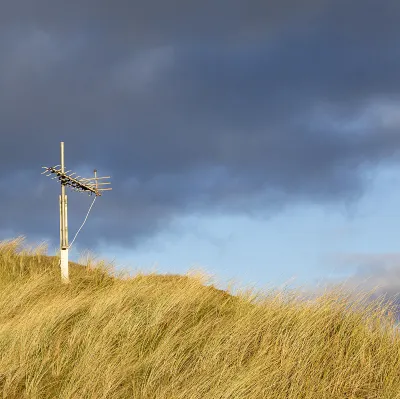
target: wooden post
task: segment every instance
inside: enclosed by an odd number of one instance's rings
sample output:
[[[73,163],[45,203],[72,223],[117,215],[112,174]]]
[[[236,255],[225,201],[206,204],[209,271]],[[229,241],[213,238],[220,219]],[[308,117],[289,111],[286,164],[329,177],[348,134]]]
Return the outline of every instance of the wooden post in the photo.
[[[61,222],[60,231],[60,246],[61,268],[61,279],[63,283],[69,283],[68,253],[68,234],[67,211],[67,197],[65,193],[65,184],[63,184],[63,180],[61,180],[61,185],[60,208],[60,224]],[[64,142],[61,142],[61,172],[65,174],[64,155]]]

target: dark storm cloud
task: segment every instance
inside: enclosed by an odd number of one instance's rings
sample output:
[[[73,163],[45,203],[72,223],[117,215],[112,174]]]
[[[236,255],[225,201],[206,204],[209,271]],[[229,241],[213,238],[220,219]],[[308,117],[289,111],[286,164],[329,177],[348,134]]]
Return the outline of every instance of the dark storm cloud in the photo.
[[[396,124],[383,124],[379,104],[396,105],[400,94],[398,74],[400,59],[398,46],[400,7],[398,1],[278,1],[164,2],[100,1],[62,2],[15,0],[3,6],[0,16],[0,167],[0,181],[8,191],[0,198],[2,230],[38,236],[52,236],[58,222],[57,184],[39,179],[40,166],[59,163],[59,141],[66,141],[66,165],[83,175],[98,167],[100,174],[111,174],[114,189],[98,202],[80,240],[83,245],[95,246],[97,238],[125,246],[139,245],[141,240],[168,226],[173,218],[192,212],[244,212],[265,217],[294,201],[332,202],[353,201],[363,194],[362,171],[384,162],[397,161],[400,142]],[[78,227],[91,200],[72,194],[69,200],[75,211],[69,215],[71,226]],[[28,203],[21,193],[34,193]]]
[[[174,39],[182,39],[182,35],[193,37],[204,37],[210,34],[228,38],[232,35],[249,35],[281,28],[282,23],[289,22],[295,23],[299,16],[311,16],[326,4],[327,0],[304,0],[300,2],[292,0],[285,0],[269,2],[254,0],[244,2],[239,0],[190,2],[183,0],[167,1],[154,0],[142,1],[116,0],[112,3],[104,0],[84,0],[79,3],[64,3],[45,0],[15,0],[3,7],[0,20],[2,26],[12,29],[38,27],[55,32],[70,34],[72,30],[76,32],[87,31],[87,35],[105,35],[108,42],[118,38],[120,46],[129,42],[137,44]]]

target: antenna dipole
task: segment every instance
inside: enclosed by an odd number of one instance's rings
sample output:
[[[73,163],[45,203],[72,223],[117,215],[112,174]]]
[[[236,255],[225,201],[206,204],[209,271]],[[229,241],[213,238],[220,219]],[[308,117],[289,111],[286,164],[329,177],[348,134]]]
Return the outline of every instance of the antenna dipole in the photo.
[[[95,198],[102,195],[102,192],[112,190],[112,187],[103,187],[104,185],[108,185],[112,183],[106,181],[102,182],[98,182],[99,179],[109,179],[111,176],[103,177],[97,177],[97,169],[94,170],[94,178],[82,178],[75,173],[69,174],[70,170],[65,173],[64,154],[64,142],[61,142],[61,164],[51,167],[41,167],[46,170],[41,174],[46,174],[46,176],[53,176],[52,179],[58,179],[61,184],[61,195],[59,196],[60,216],[60,249],[61,271],[61,279],[63,283],[69,283],[68,252],[70,247],[68,244],[68,239],[67,196],[65,192],[66,187],[69,187],[75,191],[80,192],[86,192],[90,195],[95,194]]]

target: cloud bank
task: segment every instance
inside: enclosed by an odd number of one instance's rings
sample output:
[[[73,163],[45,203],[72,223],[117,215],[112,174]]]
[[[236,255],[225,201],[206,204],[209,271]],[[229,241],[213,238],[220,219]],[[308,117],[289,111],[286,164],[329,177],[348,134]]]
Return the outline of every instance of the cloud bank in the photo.
[[[400,91],[399,71],[400,5],[398,1],[385,0],[381,2],[355,0],[350,3],[340,0],[231,1],[173,2],[116,0],[112,2],[85,0],[78,3],[40,0],[15,0],[3,5],[0,17],[0,183],[7,188],[0,198],[1,229],[38,237],[49,236],[58,228],[57,186],[39,178],[40,167],[59,163],[59,141],[66,142],[66,165],[83,175],[97,166],[99,174],[112,175],[113,191],[103,197],[82,238],[84,246],[97,246],[99,235],[106,242],[133,248],[159,230],[166,229],[174,218],[193,212],[235,214],[244,213],[259,217],[268,217],[286,206],[301,201],[323,204],[338,204],[357,201],[366,188],[365,172],[387,163],[399,161],[400,138],[398,131],[400,120],[396,115]],[[70,215],[70,225],[78,226],[89,202],[71,197],[77,212]],[[29,202],[23,195],[31,192]]]

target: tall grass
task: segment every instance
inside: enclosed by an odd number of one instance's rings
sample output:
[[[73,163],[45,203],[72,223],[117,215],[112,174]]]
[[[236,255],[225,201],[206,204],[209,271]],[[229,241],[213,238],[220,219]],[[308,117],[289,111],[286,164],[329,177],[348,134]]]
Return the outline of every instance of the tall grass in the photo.
[[[311,301],[301,300],[292,293],[246,292],[234,296],[206,284],[206,275],[139,275],[128,278],[119,276],[105,263],[70,264],[71,285],[60,284],[59,258],[46,255],[44,246],[29,250],[22,249],[23,237],[0,243],[0,391],[3,398],[58,398],[62,399],[105,398],[187,399],[270,398],[328,398],[362,398],[391,399],[400,398],[400,338],[398,330],[394,329],[394,317],[388,315],[392,305],[366,301],[367,295],[361,296],[355,301],[339,286]]]

